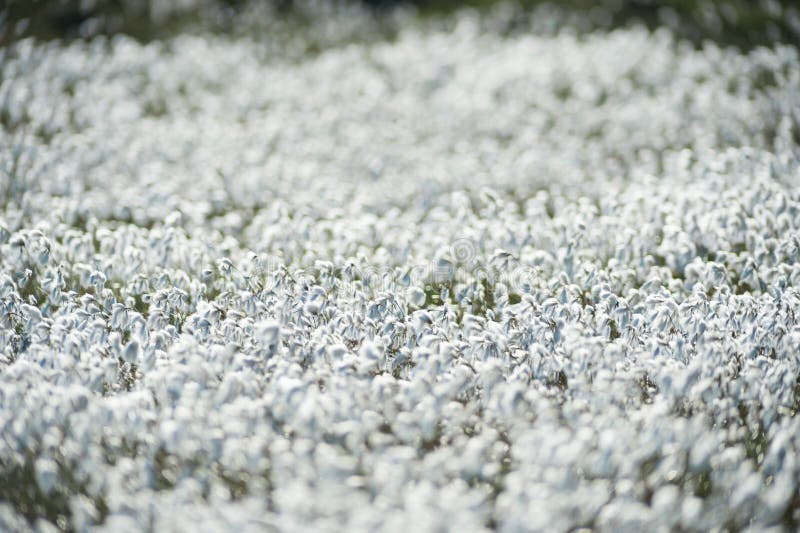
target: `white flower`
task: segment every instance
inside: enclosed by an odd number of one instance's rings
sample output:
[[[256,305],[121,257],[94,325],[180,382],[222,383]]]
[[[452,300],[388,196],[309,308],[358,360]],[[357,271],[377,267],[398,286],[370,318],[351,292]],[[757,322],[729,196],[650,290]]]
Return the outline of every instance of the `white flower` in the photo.
[[[35,468],[36,482],[39,488],[43,493],[48,494],[52,492],[57,486],[59,482],[58,465],[52,459],[42,458],[36,459]]]

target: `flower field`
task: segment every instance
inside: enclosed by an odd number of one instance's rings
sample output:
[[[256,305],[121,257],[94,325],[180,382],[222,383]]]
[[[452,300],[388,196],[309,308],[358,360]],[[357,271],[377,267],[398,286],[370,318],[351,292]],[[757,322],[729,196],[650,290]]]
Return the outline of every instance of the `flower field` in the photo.
[[[0,531],[569,531],[583,528],[611,531],[797,530],[800,518],[800,54],[791,43],[742,48],[685,41],[670,29],[628,25],[612,30],[559,29],[547,9],[512,31],[513,9],[500,5],[485,13],[462,9],[435,21],[396,14],[386,38],[372,16],[358,7],[318,18],[307,30],[236,34],[182,32],[149,41],[118,35],[59,41],[20,39],[0,49]]]

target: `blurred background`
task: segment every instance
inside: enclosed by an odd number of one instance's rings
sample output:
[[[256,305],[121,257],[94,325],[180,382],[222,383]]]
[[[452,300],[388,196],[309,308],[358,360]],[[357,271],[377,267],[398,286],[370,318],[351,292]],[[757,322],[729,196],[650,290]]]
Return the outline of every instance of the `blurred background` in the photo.
[[[185,32],[257,36],[261,34],[290,31],[330,24],[332,18],[337,20],[338,28],[334,31],[327,29],[317,41],[317,46],[374,37],[391,37],[400,19],[415,18],[423,22],[441,19],[448,13],[459,8],[471,8],[479,11],[504,10],[507,27],[500,29],[510,32],[520,28],[531,28],[529,21],[546,12],[548,21],[558,21],[554,30],[571,26],[577,31],[618,28],[634,24],[643,24],[650,28],[668,27],[681,38],[700,44],[707,39],[745,49],[779,42],[800,44],[800,2],[794,0],[563,0],[548,3],[537,0],[522,0],[512,4],[489,0],[358,0],[352,2],[312,0],[5,0],[0,3],[0,43],[5,44],[28,36],[43,40],[67,40],[91,38],[100,35],[125,34],[142,41],[167,38]]]

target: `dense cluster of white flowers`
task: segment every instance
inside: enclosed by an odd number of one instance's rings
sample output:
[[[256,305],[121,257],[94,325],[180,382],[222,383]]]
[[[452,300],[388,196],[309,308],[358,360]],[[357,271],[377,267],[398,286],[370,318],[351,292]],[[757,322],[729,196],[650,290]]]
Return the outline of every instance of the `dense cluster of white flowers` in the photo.
[[[797,527],[800,522],[800,232],[800,56],[790,45],[743,52],[707,45],[697,50],[662,32],[628,29],[610,33],[498,36],[464,12],[443,28],[404,27],[395,40],[337,47],[296,62],[269,55],[258,40],[187,37],[143,45],[122,37],[64,44],[22,41],[0,52],[0,529],[103,527],[113,531],[412,530],[690,530]]]

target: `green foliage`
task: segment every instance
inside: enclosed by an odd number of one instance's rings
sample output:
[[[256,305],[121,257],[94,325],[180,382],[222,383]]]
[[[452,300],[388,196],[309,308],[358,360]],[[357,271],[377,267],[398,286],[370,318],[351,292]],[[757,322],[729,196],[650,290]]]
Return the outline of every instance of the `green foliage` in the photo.
[[[772,2],[753,0],[723,0],[715,1],[693,0],[668,0],[660,2],[652,2],[640,0],[563,0],[557,3],[544,0],[519,0],[521,14],[530,13],[540,6],[547,4],[550,10],[559,13],[565,25],[571,26],[581,31],[596,29],[610,29],[641,23],[652,29],[668,26],[679,37],[700,45],[707,40],[746,49],[777,42],[800,43],[800,31],[791,24],[791,14],[798,16],[797,4],[791,0],[780,0]],[[422,13],[428,16],[439,16],[465,5],[481,10],[491,10],[499,0],[417,0]],[[510,24],[511,32],[519,25],[520,17],[515,17]]]
[[[800,42],[800,34],[791,19],[798,15],[797,4],[791,0],[724,0],[714,1],[692,0],[668,0],[661,2],[637,0],[563,0],[559,2],[547,2],[543,0],[518,0],[516,16],[509,20],[509,31],[525,27],[522,21],[539,7],[547,3],[549,11],[559,13],[564,24],[583,31],[599,28],[610,29],[641,22],[651,28],[667,26],[680,37],[699,45],[705,40],[713,40],[725,45],[750,48],[775,42]],[[0,44],[25,36],[33,36],[42,39],[69,39],[123,33],[144,41],[168,37],[187,30],[232,33],[260,24],[267,26],[276,21],[266,20],[259,21],[252,8],[259,3],[245,0],[206,0],[191,8],[173,7],[156,18],[147,2],[104,0],[85,2],[78,0],[8,0],[0,11],[9,22],[5,31],[0,31]],[[392,37],[390,16],[383,16],[395,7],[413,5],[424,19],[438,18],[462,7],[470,7],[482,11],[491,11],[500,0],[364,0],[361,4],[373,8],[377,16],[372,21],[379,36]],[[290,0],[271,0],[270,16],[286,27],[301,28],[314,25],[303,3]],[[163,103],[155,102],[146,112],[154,117],[164,113]],[[14,30],[19,20],[27,20],[26,29],[18,36]],[[317,42],[308,51],[313,54],[324,48],[325,42]]]
[[[27,453],[22,464],[0,461],[0,502],[7,502],[32,524],[41,517],[55,525],[60,531],[72,531],[70,500],[74,495],[84,495],[94,506],[96,523],[102,523],[109,512],[103,496],[89,494],[87,480],[80,479],[73,467],[65,463],[61,457],[55,457],[58,468],[58,481],[51,492],[46,493],[37,485],[35,467],[35,454]]]

